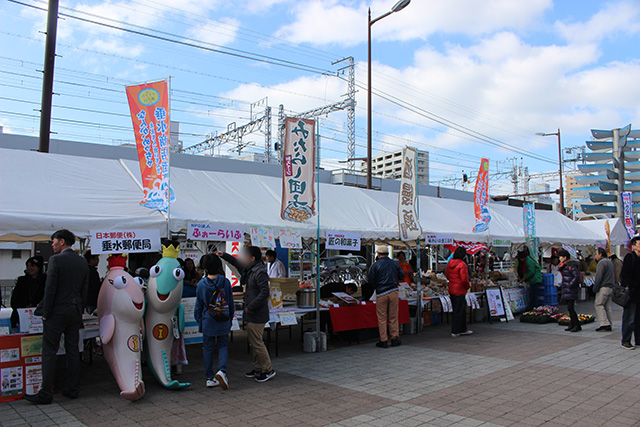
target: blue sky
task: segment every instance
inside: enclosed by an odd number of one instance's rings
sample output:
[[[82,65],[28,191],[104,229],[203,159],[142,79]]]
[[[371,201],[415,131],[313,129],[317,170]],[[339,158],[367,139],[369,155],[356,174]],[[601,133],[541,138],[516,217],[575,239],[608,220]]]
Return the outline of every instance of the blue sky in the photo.
[[[374,97],[374,143],[376,151],[396,149],[406,144],[430,151],[432,182],[464,170],[476,171],[481,157],[489,157],[492,162],[522,156],[532,172],[554,171],[557,152],[554,139],[534,136],[537,131],[551,132],[560,126],[565,147],[583,144],[591,128],[610,128],[639,123],[640,76],[640,2],[633,1],[467,0],[438,1],[414,0],[406,9],[383,20],[373,26],[374,88],[488,137],[493,145],[451,130],[418,114]],[[179,121],[185,147],[200,142],[210,132],[223,131],[230,122],[245,123],[249,116],[249,103],[265,97],[275,111],[280,103],[292,113],[339,101],[347,86],[338,78],[236,58],[114,30],[66,17],[60,24],[52,130],[57,138],[112,144],[134,141],[123,85],[172,76],[172,119]],[[336,72],[330,62],[348,56],[356,58],[356,81],[366,83],[366,9],[370,6],[376,16],[388,10],[395,1],[273,0],[160,0],[130,0],[96,1],[61,1],[61,12],[144,32],[162,31],[172,39],[190,38],[194,44],[208,43],[285,60]],[[4,0],[0,4],[0,123],[8,133],[37,134],[39,107],[46,13]],[[346,114],[336,113],[320,120],[324,165],[330,168],[346,157]],[[359,89],[356,125],[357,157],[366,154],[366,96]],[[258,133],[244,140],[256,142],[245,151],[264,151],[264,137]],[[44,0],[19,0],[30,5],[47,8]]]

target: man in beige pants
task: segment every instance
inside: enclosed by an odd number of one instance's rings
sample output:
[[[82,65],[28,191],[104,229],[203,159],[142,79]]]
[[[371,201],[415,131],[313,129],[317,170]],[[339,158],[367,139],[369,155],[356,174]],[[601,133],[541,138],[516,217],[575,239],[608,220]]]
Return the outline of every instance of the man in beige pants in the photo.
[[[612,331],[612,318],[610,306],[615,282],[615,268],[611,260],[608,258],[606,250],[602,248],[598,248],[594,258],[597,262],[597,266],[596,275],[592,291],[596,294],[595,303],[596,314],[600,324],[596,331],[601,332]]]
[[[378,259],[371,268],[369,274],[369,284],[376,290],[376,310],[378,321],[380,340],[375,346],[382,348],[389,348],[389,334],[391,339],[390,342],[391,346],[398,346],[402,344],[399,338],[399,320],[398,316],[399,308],[399,282],[404,279],[404,273],[400,265],[397,261],[393,260],[388,257],[388,250],[386,246],[380,246],[377,251]]]

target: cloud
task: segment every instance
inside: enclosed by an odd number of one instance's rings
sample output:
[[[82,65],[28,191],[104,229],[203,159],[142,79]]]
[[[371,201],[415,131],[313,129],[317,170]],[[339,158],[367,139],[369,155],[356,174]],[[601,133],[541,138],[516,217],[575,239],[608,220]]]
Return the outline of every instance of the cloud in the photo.
[[[565,23],[560,21],[556,22],[554,26],[557,32],[570,43],[589,43],[602,40],[617,34],[635,34],[640,32],[640,4],[636,1],[624,1],[616,3],[609,3],[601,10],[594,15],[586,22]]]
[[[207,43],[219,45],[228,45],[235,41],[240,23],[237,19],[229,18],[221,18],[223,19],[195,26],[190,29],[188,33],[192,38]]]
[[[376,40],[399,40],[424,39],[433,34],[441,32],[450,34],[479,35],[505,30],[526,29],[534,25],[544,11],[552,6],[552,0],[532,0],[524,2],[499,0],[478,1],[474,0],[426,1],[413,1],[406,9],[374,25]],[[337,0],[310,0],[299,2],[293,9],[293,22],[282,27],[276,32],[276,36],[298,43],[310,43],[316,45],[334,44],[346,46],[353,46],[366,41],[367,31],[366,21],[368,2],[341,2]],[[374,18],[388,11],[393,3],[386,0],[375,0],[371,5],[372,14]]]

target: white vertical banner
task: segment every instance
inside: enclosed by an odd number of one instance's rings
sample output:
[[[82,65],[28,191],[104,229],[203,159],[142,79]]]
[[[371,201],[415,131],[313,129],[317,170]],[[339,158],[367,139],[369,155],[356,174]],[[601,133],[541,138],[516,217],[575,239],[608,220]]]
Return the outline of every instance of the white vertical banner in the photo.
[[[238,241],[236,242],[230,241],[226,241],[226,252],[234,257],[238,257],[240,253],[242,247],[242,243]],[[228,265],[226,265],[226,276],[230,281],[232,288],[240,285],[240,279]]]
[[[405,147],[403,153],[402,170],[398,200],[398,224],[400,237],[402,241],[413,241],[418,239],[421,235],[422,231],[418,216],[417,199],[417,154],[415,149]]]
[[[283,179],[281,217],[285,220],[300,222],[304,222],[316,214],[315,205],[315,189],[314,185],[315,179],[315,140],[316,136],[315,131],[316,121],[309,119],[285,118],[285,134],[283,152]]]

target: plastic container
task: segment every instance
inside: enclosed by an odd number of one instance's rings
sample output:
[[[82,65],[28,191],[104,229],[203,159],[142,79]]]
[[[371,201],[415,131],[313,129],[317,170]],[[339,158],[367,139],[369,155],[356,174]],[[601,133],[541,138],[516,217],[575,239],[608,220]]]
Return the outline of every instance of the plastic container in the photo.
[[[555,294],[547,295],[541,295],[537,297],[538,306],[548,305],[549,306],[558,306],[558,300],[557,293],[553,293]]]
[[[303,351],[311,353],[318,351],[318,347],[317,332],[305,332],[303,336]],[[319,344],[320,346],[319,351],[323,352],[327,350],[327,342],[326,333],[320,331],[320,340]]]

